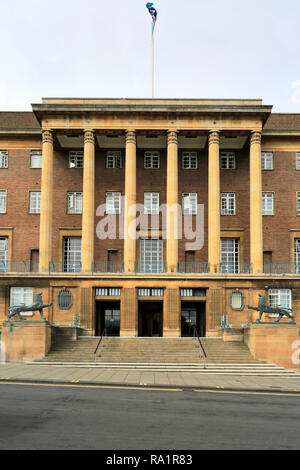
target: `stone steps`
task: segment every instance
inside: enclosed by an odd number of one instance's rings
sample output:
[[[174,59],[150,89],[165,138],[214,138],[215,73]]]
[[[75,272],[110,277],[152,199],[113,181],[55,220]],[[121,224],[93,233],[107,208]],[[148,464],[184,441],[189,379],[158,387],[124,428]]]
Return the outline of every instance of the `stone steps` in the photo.
[[[108,363],[112,365],[115,363],[152,363],[161,364],[172,363],[185,365],[192,362],[200,364],[204,361],[200,356],[200,351],[195,338],[112,338],[104,337],[97,353],[96,363]],[[77,341],[73,341],[60,332],[57,336],[56,341],[45,361],[53,363],[55,362],[60,363],[86,363],[94,361],[94,352],[99,342],[99,338],[91,337],[80,337]],[[204,338],[202,341],[208,356],[207,361],[214,363],[255,364],[260,362],[254,359],[246,346],[242,343],[224,343],[222,339],[216,338]]]
[[[202,342],[208,356],[205,364],[203,358],[200,358],[200,350],[193,338],[110,338],[104,337],[97,354],[96,361],[94,359],[94,352],[99,342],[99,338],[89,337],[80,337],[77,341],[73,341],[59,333],[57,340],[48,356],[37,364],[46,364],[56,367],[77,367],[128,371],[155,372],[183,373],[185,372],[210,375],[256,376],[279,377],[300,376],[293,371],[289,371],[283,368],[254,359],[249,350],[244,343],[226,342],[218,338],[203,338]]]

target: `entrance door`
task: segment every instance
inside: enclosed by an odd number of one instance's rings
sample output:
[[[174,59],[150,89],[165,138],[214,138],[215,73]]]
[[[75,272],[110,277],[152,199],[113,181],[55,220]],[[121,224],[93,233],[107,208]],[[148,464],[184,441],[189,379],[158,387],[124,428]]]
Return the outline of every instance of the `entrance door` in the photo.
[[[105,332],[105,336],[120,336],[120,310],[118,309],[111,309],[109,308],[104,310],[104,321],[106,330]]]
[[[206,316],[205,309],[206,311],[206,306],[205,302],[182,302],[181,313],[181,337],[193,337],[195,333],[194,325],[197,329],[198,333],[201,337],[206,337]]]
[[[96,336],[102,336],[105,327],[105,336],[120,336],[120,302],[97,302],[96,310],[97,314],[96,319]]]
[[[181,324],[182,336],[185,337],[190,337],[194,336],[194,326],[197,326],[197,309],[183,309],[181,312]]]
[[[163,306],[162,302],[139,302],[139,336],[144,337],[163,337],[163,316],[162,312],[163,310]]]

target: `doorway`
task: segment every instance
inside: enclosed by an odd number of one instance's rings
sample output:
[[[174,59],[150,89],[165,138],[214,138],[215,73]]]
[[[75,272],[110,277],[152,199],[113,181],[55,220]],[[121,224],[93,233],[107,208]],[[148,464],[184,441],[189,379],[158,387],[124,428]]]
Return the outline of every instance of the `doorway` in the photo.
[[[163,302],[145,302],[139,301],[139,337],[163,337]]]
[[[194,325],[197,329],[198,333],[201,338],[206,336],[206,302],[182,302],[181,307],[181,337],[193,337],[195,334],[195,330]]]
[[[105,336],[120,337],[120,301],[110,302],[102,301],[100,302],[96,302],[96,318],[95,335],[100,337],[103,333],[105,327]]]

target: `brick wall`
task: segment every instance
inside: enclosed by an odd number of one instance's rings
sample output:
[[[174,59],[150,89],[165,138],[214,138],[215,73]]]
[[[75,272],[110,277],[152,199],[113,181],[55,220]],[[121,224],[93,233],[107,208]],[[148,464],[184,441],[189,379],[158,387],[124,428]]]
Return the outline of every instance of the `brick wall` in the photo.
[[[29,214],[29,190],[40,190],[41,180],[41,169],[30,169],[30,151],[28,144],[24,139],[24,148],[13,148],[9,149],[8,169],[0,169],[0,189],[7,189],[7,213],[0,215],[0,228],[13,227],[13,260],[29,260],[31,250],[39,247],[39,215]],[[264,216],[264,251],[272,251],[272,262],[289,262],[291,249],[290,230],[299,228],[299,218],[296,213],[296,192],[300,190],[300,173],[295,168],[295,151],[275,151],[275,170],[263,171],[263,191],[275,191],[275,216]],[[74,228],[81,228],[81,215],[67,215],[67,191],[82,191],[83,169],[68,169],[68,151],[55,151],[54,166],[53,256],[54,261],[59,259],[59,229]],[[236,192],[237,212],[235,216],[221,216],[221,229],[244,229],[244,261],[250,261],[249,244],[250,238],[249,227],[249,149],[236,153],[236,170],[221,170],[221,192]],[[199,165],[197,170],[182,170],[181,151],[179,151],[179,176],[178,199],[181,204],[183,192],[198,192],[198,203],[205,206],[205,229],[204,248],[195,254],[195,261],[207,262],[207,247],[208,163],[207,150],[202,150],[198,152]],[[166,203],[166,149],[160,149],[161,165],[159,170],[144,170],[144,150],[137,149],[137,202],[143,204],[145,191],[160,191],[160,203]],[[106,149],[96,151],[96,173],[95,186],[96,190],[95,205],[105,204],[105,191],[121,191],[124,196],[125,153],[123,148],[123,169],[106,169]],[[117,259],[121,261],[123,257],[123,240],[99,240],[95,235],[95,261],[108,260],[108,250],[117,250]],[[185,239],[179,241],[179,261],[185,261]],[[0,142],[0,148],[6,149],[7,142]],[[41,143],[38,139],[34,144],[36,149]],[[100,221],[101,217],[95,217],[95,225]]]

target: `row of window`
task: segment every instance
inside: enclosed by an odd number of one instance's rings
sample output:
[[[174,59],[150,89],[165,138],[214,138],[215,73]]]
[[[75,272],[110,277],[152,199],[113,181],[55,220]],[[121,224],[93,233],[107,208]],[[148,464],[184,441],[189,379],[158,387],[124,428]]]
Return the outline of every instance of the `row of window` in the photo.
[[[164,271],[163,240],[161,239],[156,239],[140,238],[140,271],[144,273],[160,273]],[[221,271],[225,273],[239,273],[240,269],[240,243],[239,239],[227,238],[221,238]],[[80,272],[81,268],[81,237],[68,237],[64,239],[64,271],[69,272]],[[295,264],[300,267],[300,239],[295,239],[294,256]]]
[[[144,192],[144,215],[158,215],[160,206],[160,194],[157,192]],[[121,192],[106,192],[106,213],[109,215],[116,215],[121,214]],[[82,206],[83,192],[67,192],[67,214],[82,214]],[[188,215],[197,215],[198,193],[182,193],[182,202],[183,214]],[[221,215],[236,215],[236,193],[221,193]],[[264,192],[262,195],[262,211],[263,215],[274,215],[274,192]],[[41,191],[29,191],[29,213],[34,214],[39,214],[41,206]],[[6,204],[7,194],[4,190],[0,192],[0,214],[6,213]],[[297,214],[300,215],[300,192],[297,192]]]
[[[138,288],[138,297],[164,297],[164,288]],[[206,297],[206,289],[200,288],[185,288],[180,290],[181,297]],[[96,288],[96,296],[117,297],[121,296],[121,288]]]
[[[236,193],[221,193],[221,215],[236,215]],[[262,215],[274,215],[274,192],[262,192]],[[300,192],[297,192],[297,215],[300,215]]]
[[[42,151],[40,150],[32,150],[30,154],[30,167],[33,168],[42,168]],[[8,151],[4,150],[0,150],[0,168],[7,168],[8,166]]]
[[[160,273],[164,271],[163,243],[163,239],[156,239],[140,238],[140,271],[146,273]],[[240,248],[239,239],[229,238],[221,238],[221,271],[224,273],[239,273],[240,269]],[[63,272],[81,272],[81,253],[82,241],[81,237],[65,237],[63,245]],[[6,272],[8,264],[8,237],[0,237],[0,272]],[[295,239],[294,252],[294,261],[300,272],[300,239]]]
[[[144,169],[160,169],[160,153],[157,151],[146,151],[144,155]],[[122,151],[108,151],[106,159],[106,167],[110,169],[118,169],[122,168]],[[190,152],[184,151],[182,154],[182,169],[198,169],[198,156],[197,152]],[[236,156],[235,152],[221,152],[220,157],[220,169],[236,169]],[[69,168],[83,168],[84,155],[84,151],[69,151]],[[263,170],[274,170],[274,152],[262,152],[261,157],[261,165]],[[30,158],[30,164],[31,168],[42,168],[42,151],[38,150],[32,150]],[[0,150],[0,168],[8,168],[8,151],[4,150]],[[296,169],[300,171],[300,152],[297,152]]]

